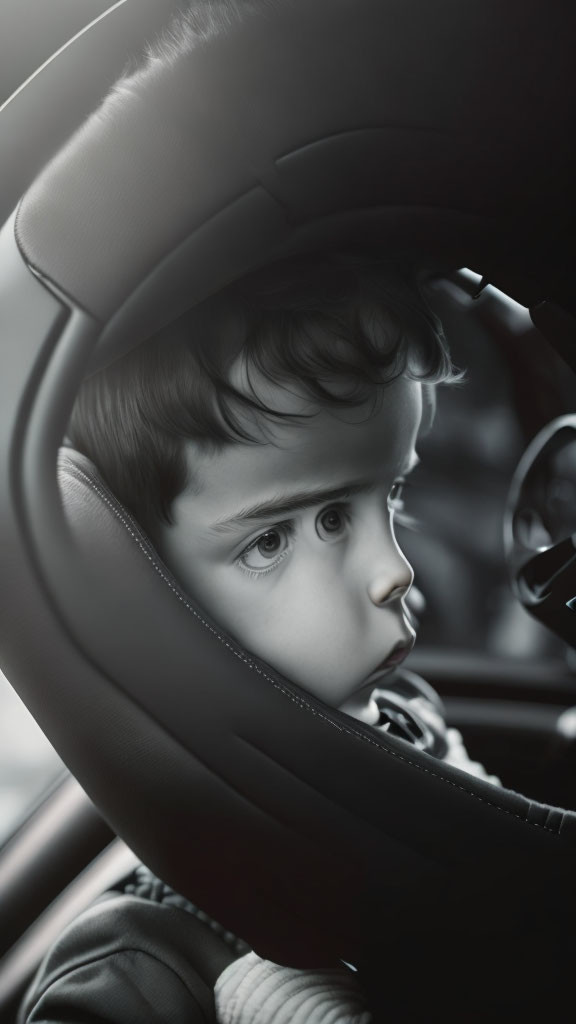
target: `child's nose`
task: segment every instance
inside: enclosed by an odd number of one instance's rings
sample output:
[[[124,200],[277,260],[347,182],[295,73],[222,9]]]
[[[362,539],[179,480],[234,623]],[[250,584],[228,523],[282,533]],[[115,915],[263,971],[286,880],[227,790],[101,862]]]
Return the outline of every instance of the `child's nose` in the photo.
[[[396,549],[394,557],[386,560],[386,562],[379,560],[373,566],[368,587],[368,594],[372,602],[379,606],[404,598],[408,593],[412,584],[414,576],[412,568],[400,550]]]

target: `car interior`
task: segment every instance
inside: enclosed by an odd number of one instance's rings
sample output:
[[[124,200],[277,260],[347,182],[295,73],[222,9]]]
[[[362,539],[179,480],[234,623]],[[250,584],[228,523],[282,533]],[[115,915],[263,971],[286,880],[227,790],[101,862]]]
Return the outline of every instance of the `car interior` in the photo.
[[[297,967],[383,958],[394,978],[389,1006],[402,1007],[417,975],[424,994],[410,993],[412,1020],[435,1019],[434,977],[447,973],[455,1020],[471,1020],[497,1002],[509,1016],[559,1010],[570,993],[576,828],[576,566],[574,512],[576,493],[573,78],[571,36],[576,16],[530,0],[502,5],[446,0],[316,0],[228,5],[221,24],[198,3],[197,44],[159,70],[144,50],[182,10],[176,0],[123,0],[76,37],[0,110],[2,394],[0,401],[1,669],[60,757],[49,784],[0,847],[0,1020],[15,1023],[23,995],[51,943],[80,912],[142,864],[269,960]],[[427,294],[470,381],[441,395],[435,427],[424,441],[407,507],[419,525],[401,539],[417,573],[413,613],[420,639],[407,665],[434,686],[472,755],[502,779],[502,789],[467,775],[390,734],[375,743],[367,727],[328,707],[240,647],[182,591],[142,530],[82,455],[60,448],[80,381],[245,272],[282,258],[344,244],[380,245],[429,266]],[[122,73],[128,102],[118,105],[111,87]]]

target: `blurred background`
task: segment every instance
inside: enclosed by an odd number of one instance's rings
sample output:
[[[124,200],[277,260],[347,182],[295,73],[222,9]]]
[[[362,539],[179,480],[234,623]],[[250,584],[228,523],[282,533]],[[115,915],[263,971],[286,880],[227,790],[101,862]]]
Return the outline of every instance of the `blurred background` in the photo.
[[[104,0],[3,0],[0,4],[0,107],[28,77],[68,40],[113,4]],[[0,671],[0,845],[8,837],[63,770],[60,760]]]
[[[510,592],[504,554],[502,524],[511,477],[528,444],[548,422],[576,409],[573,379],[561,359],[532,324],[528,311],[490,285],[475,299],[481,278],[469,270],[461,270],[456,276],[431,282],[428,299],[442,321],[455,365],[465,373],[464,382],[437,388],[437,412],[432,432],[417,445],[422,462],[410,477],[405,493],[406,511],[421,524],[416,531],[398,528],[399,541],[415,567],[415,583],[424,595],[426,610],[420,617],[419,644],[429,646],[446,646],[526,659],[551,655],[567,656],[564,645],[525,612]]]
[[[0,4],[0,105],[43,63],[69,39],[104,11],[112,7],[114,3],[103,0],[3,0]]]

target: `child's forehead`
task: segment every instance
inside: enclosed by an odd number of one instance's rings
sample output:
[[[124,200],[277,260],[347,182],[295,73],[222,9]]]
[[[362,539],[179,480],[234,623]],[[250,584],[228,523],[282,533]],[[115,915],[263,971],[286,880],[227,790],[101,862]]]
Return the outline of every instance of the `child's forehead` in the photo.
[[[371,402],[351,407],[332,406],[321,408],[296,390],[268,384],[267,397],[273,407],[301,419],[273,420],[258,414],[252,423],[246,422],[256,443],[230,443],[211,453],[192,444],[188,451],[191,476],[196,485],[196,492],[211,493],[227,502],[232,494],[246,498],[256,493],[260,495],[279,488],[296,490],[318,486],[340,486],[360,480],[377,481],[407,470],[412,460],[422,413],[421,385],[416,381],[400,378],[384,389],[377,407]]]
[[[309,374],[289,376],[286,372],[275,373],[273,377],[264,373],[242,349],[235,357],[229,367],[227,377],[234,389],[265,407],[283,415],[302,418],[303,423],[318,412],[319,405],[307,381]],[[316,379],[334,400],[333,405],[329,402],[322,406],[346,422],[353,423],[364,419],[378,408],[383,397],[394,381],[364,386],[364,400],[350,402],[350,396],[358,394],[358,370],[351,366],[349,373],[343,372],[341,364],[336,373],[326,369]],[[335,356],[345,356],[350,351],[350,343],[340,338],[332,337],[329,344]],[[250,426],[260,426],[266,438],[270,436],[270,418],[257,413],[250,418]]]

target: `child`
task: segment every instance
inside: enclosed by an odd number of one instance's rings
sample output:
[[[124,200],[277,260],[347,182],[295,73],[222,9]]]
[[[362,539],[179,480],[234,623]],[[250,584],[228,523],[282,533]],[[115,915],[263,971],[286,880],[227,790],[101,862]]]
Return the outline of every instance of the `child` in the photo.
[[[71,444],[93,460],[111,489],[148,531],[167,564],[184,587],[241,645],[323,701],[376,728],[385,728],[463,768],[486,777],[482,767],[469,761],[458,732],[446,729],[438,696],[421,679],[397,670],[413,646],[415,634],[407,602],[414,575],[395,538],[394,521],[403,517],[402,488],[406,476],[417,463],[416,441],[432,422],[435,383],[455,379],[440,325],[424,302],[411,269],[354,253],[316,255],[284,262],[250,276],[206,302],[163,332],[85,382],[68,428]],[[250,954],[224,971],[215,989],[221,1022],[302,1020],[367,1021],[369,1016],[351,972],[299,972],[278,968]],[[59,992],[58,1013],[74,1004],[85,984]],[[108,1006],[113,1005],[115,987],[123,974],[112,973],[106,986]],[[57,977],[73,979],[75,967],[65,963]],[[41,1020],[54,1019],[44,1003]],[[138,969],[129,984],[139,987]]]
[[[109,486],[148,531],[169,567],[195,600],[244,647],[319,698],[372,725],[380,718],[372,696],[372,677],[397,666],[410,651],[415,637],[405,606],[413,574],[394,537],[393,518],[402,511],[402,481],[418,461],[415,449],[418,433],[430,424],[433,382],[450,379],[450,363],[440,328],[405,274],[357,257],[336,256],[296,261],[256,275],[205,304],[174,327],[86,382],[70,424],[70,442],[96,464]]]

